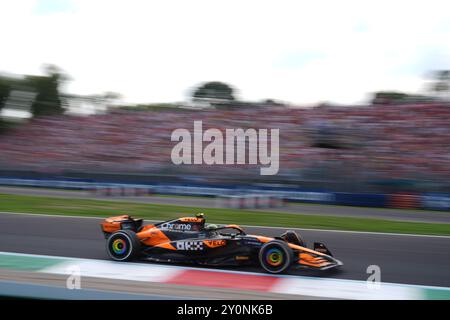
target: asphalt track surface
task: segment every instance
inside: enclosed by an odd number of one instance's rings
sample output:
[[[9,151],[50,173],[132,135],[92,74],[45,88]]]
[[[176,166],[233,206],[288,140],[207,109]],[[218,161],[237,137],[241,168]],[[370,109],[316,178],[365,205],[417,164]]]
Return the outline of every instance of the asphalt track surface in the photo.
[[[418,222],[441,223],[450,223],[450,212],[426,210],[418,210],[396,209],[376,208],[343,206],[291,203],[286,206],[281,208],[257,209],[261,211],[280,212],[294,214],[321,215],[347,217],[359,217],[401,221]],[[215,198],[199,197],[183,197],[161,196],[121,196],[111,197],[95,195],[86,191],[73,191],[54,189],[11,187],[0,186],[0,193],[7,194],[58,197],[78,199],[106,200],[111,201],[124,201],[140,203],[157,204],[163,204],[181,206],[187,206],[203,208],[209,208],[218,207],[218,203]]]
[[[344,263],[340,270],[324,272],[299,270],[289,272],[298,275],[360,280],[366,280],[369,275],[366,272],[368,265],[378,265],[381,269],[381,281],[387,282],[450,287],[450,237],[385,234],[316,230],[298,230],[310,246],[313,241],[324,242],[335,256]],[[102,218],[85,218],[16,214],[0,213],[0,251],[97,259],[108,259],[105,249],[105,241],[101,233],[99,224]],[[252,227],[245,227],[247,233],[273,236],[281,234],[285,229],[281,228]],[[261,272],[260,268],[252,267],[237,269],[243,271]]]

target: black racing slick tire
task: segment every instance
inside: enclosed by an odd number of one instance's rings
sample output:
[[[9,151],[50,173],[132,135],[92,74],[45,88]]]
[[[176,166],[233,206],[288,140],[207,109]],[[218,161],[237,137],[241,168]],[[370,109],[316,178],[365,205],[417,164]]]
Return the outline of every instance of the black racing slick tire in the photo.
[[[110,235],[106,243],[106,248],[107,252],[111,259],[118,261],[130,261],[136,258],[140,253],[140,242],[136,235],[135,231],[129,230],[120,230]]]
[[[261,248],[258,256],[261,267],[266,271],[270,273],[281,273],[287,270],[291,266],[293,259],[294,254],[291,248],[284,241],[278,240],[274,240],[264,244]]]

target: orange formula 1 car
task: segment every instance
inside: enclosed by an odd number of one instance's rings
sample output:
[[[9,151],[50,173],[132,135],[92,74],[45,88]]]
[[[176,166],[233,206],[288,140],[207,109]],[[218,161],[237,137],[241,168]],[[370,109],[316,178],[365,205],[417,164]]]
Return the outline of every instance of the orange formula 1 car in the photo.
[[[314,243],[314,249],[307,248],[301,237],[293,231],[288,231],[277,237],[273,238],[256,235],[247,235],[241,227],[234,225],[217,226],[212,224],[206,225],[203,214],[197,214],[196,217],[186,217],[143,226],[143,220],[133,218],[127,215],[108,218],[102,223],[101,227],[106,239],[106,246],[107,252],[112,259],[117,261],[144,260],[156,262],[188,263],[215,266],[246,265],[259,265],[269,273],[281,273],[292,267],[302,267],[321,270],[329,269],[342,265],[340,261],[334,258],[323,243]]]

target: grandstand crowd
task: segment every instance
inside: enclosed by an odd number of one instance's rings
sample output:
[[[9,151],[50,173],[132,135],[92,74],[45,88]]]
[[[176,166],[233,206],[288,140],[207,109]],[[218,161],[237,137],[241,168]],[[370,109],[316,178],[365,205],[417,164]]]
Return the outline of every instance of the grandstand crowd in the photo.
[[[384,181],[405,180],[435,183],[448,183],[450,176],[450,102],[411,105],[341,106],[306,108],[262,107],[222,110],[133,111],[116,109],[106,114],[87,116],[75,116],[65,115],[34,118],[27,123],[12,129],[0,136],[0,167],[44,172],[87,171],[91,172],[160,173],[195,176],[206,181],[217,181],[223,178],[239,181],[251,181],[258,178],[260,165],[191,165],[177,166],[172,164],[170,155],[175,143],[170,140],[173,129],[186,128],[192,132],[194,120],[202,120],[204,129],[217,128],[225,132],[226,128],[280,129],[280,169],[276,179],[280,181],[322,181],[325,188],[328,181],[339,181],[348,185],[365,181]]]

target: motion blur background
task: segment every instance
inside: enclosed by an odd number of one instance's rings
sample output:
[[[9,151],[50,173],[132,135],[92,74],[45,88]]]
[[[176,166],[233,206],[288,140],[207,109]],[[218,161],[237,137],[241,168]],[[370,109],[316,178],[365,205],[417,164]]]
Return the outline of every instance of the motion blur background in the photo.
[[[3,1],[0,5],[0,26],[2,37],[0,56],[0,176],[4,178],[77,180],[81,181],[152,184],[157,183],[212,186],[259,186],[311,191],[405,194],[450,194],[450,56],[450,19],[445,1],[360,3],[356,1],[303,3],[294,1],[269,2],[261,1],[228,1],[213,5],[207,1],[166,1],[162,2],[132,1]],[[178,128],[193,129],[193,120],[202,120],[204,128],[280,128],[280,172],[274,176],[259,176],[259,167],[250,165],[178,166],[172,164],[170,154],[175,143],[170,140],[171,131]]]
[[[197,297],[209,299],[289,298],[386,299],[450,299],[450,8],[448,0],[406,1],[364,1],[166,0],[162,1],[74,0],[1,0],[0,13],[0,296],[69,299],[99,297],[83,290],[66,290],[67,264],[82,265],[82,288],[121,292],[119,300],[141,293],[145,299]],[[203,211],[209,223],[242,225],[248,233],[278,238],[288,227],[302,235],[310,246],[320,240],[344,264],[341,269],[320,273],[291,269],[286,277],[259,275],[260,267],[215,270],[146,264],[116,264],[109,261],[99,223],[106,217],[127,214],[153,222],[194,215]],[[260,175],[261,165],[174,165],[171,159],[173,130],[183,128],[193,132],[194,121],[203,121],[203,129],[216,128],[225,134],[225,129],[279,129],[280,162],[278,175]],[[369,290],[366,282],[374,266],[380,269],[384,286],[382,290]]]

